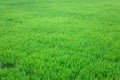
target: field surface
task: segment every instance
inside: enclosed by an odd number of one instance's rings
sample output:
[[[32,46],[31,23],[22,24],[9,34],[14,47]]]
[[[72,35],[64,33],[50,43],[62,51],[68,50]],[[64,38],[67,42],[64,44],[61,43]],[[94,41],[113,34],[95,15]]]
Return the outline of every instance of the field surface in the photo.
[[[120,80],[120,0],[0,0],[0,80]]]

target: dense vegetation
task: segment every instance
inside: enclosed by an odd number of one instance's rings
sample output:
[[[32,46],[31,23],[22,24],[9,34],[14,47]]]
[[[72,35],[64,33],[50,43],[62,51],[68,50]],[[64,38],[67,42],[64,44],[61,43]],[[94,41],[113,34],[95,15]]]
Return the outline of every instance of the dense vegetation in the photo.
[[[0,0],[0,80],[120,80],[120,0]]]

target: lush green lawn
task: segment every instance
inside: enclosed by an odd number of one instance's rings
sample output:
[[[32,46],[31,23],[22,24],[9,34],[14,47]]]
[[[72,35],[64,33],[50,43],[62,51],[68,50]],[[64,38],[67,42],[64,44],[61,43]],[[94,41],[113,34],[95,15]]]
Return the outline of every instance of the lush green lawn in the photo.
[[[0,0],[0,80],[120,80],[120,0]]]

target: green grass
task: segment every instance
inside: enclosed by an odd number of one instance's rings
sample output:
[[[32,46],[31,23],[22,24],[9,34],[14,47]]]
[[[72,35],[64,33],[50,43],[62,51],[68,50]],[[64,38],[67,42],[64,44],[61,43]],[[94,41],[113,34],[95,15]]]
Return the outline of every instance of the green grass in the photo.
[[[120,0],[0,0],[0,80],[120,80]]]

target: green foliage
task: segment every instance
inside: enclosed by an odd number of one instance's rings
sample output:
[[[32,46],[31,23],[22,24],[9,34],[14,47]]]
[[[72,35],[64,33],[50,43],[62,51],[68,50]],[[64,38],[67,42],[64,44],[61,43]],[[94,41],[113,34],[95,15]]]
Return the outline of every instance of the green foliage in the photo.
[[[120,80],[120,23],[120,0],[0,0],[0,80]]]

